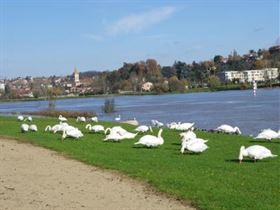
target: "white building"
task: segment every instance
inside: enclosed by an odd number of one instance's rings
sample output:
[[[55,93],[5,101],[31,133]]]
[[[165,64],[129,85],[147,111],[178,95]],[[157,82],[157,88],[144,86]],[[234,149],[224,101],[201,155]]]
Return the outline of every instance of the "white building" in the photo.
[[[142,85],[142,90],[145,91],[151,91],[151,90],[153,87],[153,83],[149,82],[147,82]]]
[[[264,81],[268,80],[275,79],[279,76],[278,68],[267,68],[265,69],[253,70],[235,71],[226,71],[222,73],[224,73],[223,78],[226,81],[232,81],[235,79],[240,81],[241,82],[253,82],[254,80],[258,82],[259,81]]]
[[[0,83],[0,91],[4,91],[5,89],[5,84],[4,83]]]
[[[76,67],[75,67],[73,75],[73,78],[75,83],[79,83],[79,73]]]

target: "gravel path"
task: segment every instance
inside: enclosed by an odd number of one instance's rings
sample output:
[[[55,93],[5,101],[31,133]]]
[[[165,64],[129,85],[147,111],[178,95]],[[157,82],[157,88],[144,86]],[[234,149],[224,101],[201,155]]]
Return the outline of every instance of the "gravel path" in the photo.
[[[38,210],[42,209],[53,210],[70,210],[75,209],[88,210],[144,210],[149,209],[153,210],[182,209],[194,209],[178,201],[155,192],[140,182],[114,172],[104,170],[81,163],[81,162],[66,158],[53,151],[31,145],[32,144],[22,143],[12,140],[0,139],[0,204],[1,210],[9,209],[10,210]]]

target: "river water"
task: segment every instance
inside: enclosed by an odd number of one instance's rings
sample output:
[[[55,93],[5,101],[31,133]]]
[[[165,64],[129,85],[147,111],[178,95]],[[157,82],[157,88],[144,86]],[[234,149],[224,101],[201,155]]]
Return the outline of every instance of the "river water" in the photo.
[[[195,127],[206,129],[211,129],[215,128],[221,124],[229,124],[234,126],[238,126],[244,135],[254,135],[262,129],[269,128],[277,130],[280,129],[280,88],[272,89],[258,89],[256,96],[253,96],[252,90],[234,91],[227,91],[204,93],[174,94],[162,95],[136,96],[118,96],[114,97],[117,112],[110,114],[102,114],[102,107],[104,104],[105,97],[70,99],[58,100],[55,108],[63,110],[71,110],[94,111],[98,114],[99,119],[112,121],[116,116],[121,115],[122,120],[131,119],[135,117],[141,124],[150,124],[151,119],[156,119],[164,123],[175,121],[188,122],[195,122]],[[36,111],[46,109],[48,105],[48,101],[34,101],[30,102],[6,102],[0,103],[0,113],[3,114],[14,112],[20,113],[26,111]]]

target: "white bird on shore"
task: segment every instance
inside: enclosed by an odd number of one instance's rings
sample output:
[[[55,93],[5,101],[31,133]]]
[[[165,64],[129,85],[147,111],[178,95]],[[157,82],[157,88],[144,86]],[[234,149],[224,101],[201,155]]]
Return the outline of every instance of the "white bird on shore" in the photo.
[[[270,150],[263,146],[258,145],[255,145],[245,148],[245,146],[241,146],[239,156],[239,160],[241,164],[243,157],[249,157],[253,159],[256,163],[256,160],[259,160],[270,157],[277,157],[277,155],[273,155]]]
[[[134,143],[135,145],[140,144],[144,145],[148,147],[156,147],[163,144],[164,142],[164,140],[161,135],[163,130],[161,128],[158,133],[158,136],[157,137],[152,135],[146,135],[140,138],[138,142]]]
[[[18,121],[23,121],[24,119],[25,118],[21,115],[20,114],[17,118]]]
[[[106,136],[104,140],[102,141],[109,141],[107,140],[117,141],[115,142],[122,140],[123,138],[122,134],[121,136],[120,133],[116,132],[110,132],[110,134]]]
[[[28,132],[29,129],[29,125],[27,124],[22,124],[21,127],[21,132]]]
[[[179,134],[180,136],[181,138],[182,136],[182,140],[187,139],[185,140],[189,139],[193,139],[197,138],[196,134],[192,131],[186,131],[188,132],[184,132]]]
[[[62,140],[63,140],[68,137],[69,137],[73,138],[78,139],[82,137],[83,137],[83,134],[82,133],[79,129],[75,128],[77,129],[72,129],[66,130],[68,129],[63,130]]]
[[[239,128],[237,127],[233,127],[229,125],[225,124],[224,124],[220,126],[215,129],[217,131],[223,132],[226,133],[232,133],[241,134],[241,132]]]
[[[160,128],[164,126],[164,124],[163,123],[158,121],[159,120],[151,120],[153,126]]]
[[[95,117],[91,117],[91,121],[94,122],[96,122],[97,124],[98,120],[98,117],[96,115]]]
[[[104,126],[100,125],[96,125],[92,126],[89,124],[87,124],[85,128],[93,132],[104,132],[105,128],[104,130]]]
[[[32,131],[37,132],[38,130],[37,126],[34,124],[30,125],[29,126],[29,130]]]
[[[111,128],[107,128],[104,132],[106,135],[108,131],[111,133],[120,133],[118,134],[123,135],[127,133],[128,131],[123,128],[120,126],[115,126]]]
[[[86,118],[84,117],[82,117],[78,116],[76,120],[76,122],[86,122]]]
[[[277,138],[280,138],[280,131],[279,129],[278,133],[275,131],[271,129],[265,129],[254,138],[256,139],[265,139],[269,140]]]
[[[138,126],[135,130],[135,131],[144,133],[145,132],[149,131],[150,129],[150,132],[154,132],[153,131],[151,126],[141,125],[142,126]]]
[[[136,119],[135,117],[134,119],[130,120],[123,121],[123,123],[130,124],[131,125],[138,126],[139,124],[139,123]]]
[[[28,115],[27,120],[31,122],[33,120],[31,116],[29,116]]]
[[[115,121],[120,121],[121,119],[121,115],[118,115],[118,117],[115,117]]]
[[[203,140],[205,139],[196,138],[198,139],[183,140],[181,146],[181,153],[184,153],[185,149],[191,152],[196,153],[200,153],[206,150],[207,148],[208,150],[208,146],[205,143],[209,140]]]
[[[181,125],[180,121],[175,129],[180,131],[184,131],[191,130],[193,128],[194,124],[195,123],[182,123]]]
[[[58,118],[60,122],[66,122],[67,120],[67,118],[66,118],[61,115],[60,114]]]
[[[56,133],[56,132],[60,132],[60,131],[62,132],[64,127],[70,126],[68,124],[64,122],[65,123],[60,122],[60,123],[53,126],[47,125],[45,129],[45,131],[50,131]]]

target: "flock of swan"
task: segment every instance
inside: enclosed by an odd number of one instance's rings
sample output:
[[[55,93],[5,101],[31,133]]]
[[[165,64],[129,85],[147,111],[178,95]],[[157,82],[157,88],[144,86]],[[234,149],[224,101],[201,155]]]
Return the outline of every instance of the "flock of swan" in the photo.
[[[139,144],[150,148],[157,147],[164,144],[164,140],[162,136],[163,129],[161,128],[165,125],[157,120],[151,120],[151,126],[143,125],[137,126],[138,124],[137,120],[135,118],[132,120],[122,121],[136,126],[138,127],[134,130],[136,133],[129,132],[120,126],[115,126],[110,128],[106,128],[102,125],[94,124],[96,125],[87,124],[84,128],[93,133],[104,133],[105,137],[103,141],[111,141],[118,142],[125,139],[133,139],[140,133],[144,133],[148,132],[153,133],[152,127],[160,128],[157,135],[147,134],[141,137],[138,141],[134,143],[135,145]],[[189,123],[173,122],[166,125],[167,128],[174,130],[181,131],[180,135],[181,139],[181,147],[180,151],[182,154],[187,152],[194,153],[201,153],[209,148],[207,145],[208,140],[198,138],[194,132],[194,123]],[[79,128],[69,125],[66,118],[61,115],[58,117],[59,123],[52,126],[50,125],[46,126],[45,132],[60,133],[62,134],[62,140],[68,137],[78,139],[84,136]],[[257,145],[247,147],[241,146],[239,153],[239,160],[241,164],[243,157],[250,157],[255,161],[270,157],[276,157],[277,155],[272,154],[270,150],[263,146]],[[280,130],[277,132],[270,129],[264,129],[254,139],[266,139],[270,141],[273,139],[280,138]],[[211,131],[233,134],[241,134],[240,128],[224,124]],[[28,125],[24,122],[21,126],[21,131],[25,132],[31,131],[35,132],[39,130],[35,124]],[[32,117],[17,116],[18,121],[28,121],[32,122]],[[76,121],[84,123],[88,121],[85,117],[77,117]],[[98,117],[93,117],[89,119],[91,122],[98,123]],[[120,122],[120,115],[115,120]]]

